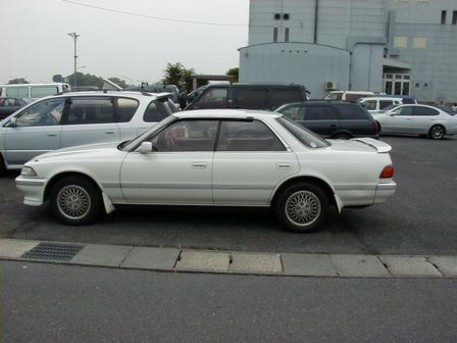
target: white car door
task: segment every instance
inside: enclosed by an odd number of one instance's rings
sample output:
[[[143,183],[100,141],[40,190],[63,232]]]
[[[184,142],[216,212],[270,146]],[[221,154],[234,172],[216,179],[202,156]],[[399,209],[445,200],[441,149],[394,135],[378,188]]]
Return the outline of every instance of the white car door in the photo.
[[[213,159],[216,133],[218,124],[218,120],[182,120],[173,123],[162,131],[150,139],[155,151],[145,154],[137,151],[129,153],[121,167],[120,180],[123,195],[128,203],[143,204],[191,204],[208,205],[213,203],[211,186],[212,164]]]
[[[223,121],[221,127],[219,140],[213,163],[213,192],[215,205],[248,205],[268,206],[275,187],[283,180],[289,176],[298,172],[299,166],[295,153],[287,150],[275,134],[263,123],[259,121]]]
[[[36,156],[49,151],[55,150],[60,148],[60,133],[61,127],[60,123],[65,104],[65,98],[59,98],[55,99],[50,99],[39,102],[19,113],[14,118],[7,126],[2,129],[5,136],[5,150],[6,162],[10,165],[21,165]]]
[[[79,97],[71,99],[70,107],[64,118],[61,133],[61,148],[79,145],[106,142],[115,142],[120,141],[120,130],[116,121],[113,99],[108,97]]]

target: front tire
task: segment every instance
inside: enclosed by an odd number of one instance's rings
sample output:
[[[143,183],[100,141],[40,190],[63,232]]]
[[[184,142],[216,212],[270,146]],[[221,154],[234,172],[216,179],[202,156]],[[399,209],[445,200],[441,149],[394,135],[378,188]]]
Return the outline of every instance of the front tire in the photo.
[[[85,225],[94,222],[100,215],[102,211],[102,203],[101,194],[98,188],[91,183],[88,179],[78,176],[66,177],[58,181],[53,187],[50,196],[50,208],[54,216],[61,221],[70,225]]]
[[[429,136],[430,138],[435,140],[439,140],[444,138],[446,132],[445,128],[441,125],[434,125],[430,128],[429,132]]]
[[[327,217],[329,202],[326,194],[321,187],[311,183],[306,182],[302,182],[287,187],[280,193],[275,204],[275,215],[279,222],[281,222],[286,229],[293,232],[311,232],[317,230]]]

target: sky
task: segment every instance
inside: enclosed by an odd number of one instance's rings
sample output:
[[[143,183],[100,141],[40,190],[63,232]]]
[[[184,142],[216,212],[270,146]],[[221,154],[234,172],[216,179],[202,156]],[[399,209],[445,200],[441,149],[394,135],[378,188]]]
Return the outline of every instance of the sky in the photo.
[[[10,79],[23,78],[32,83],[52,82],[52,75],[59,74],[66,76],[72,74],[74,69],[74,40],[66,34],[74,32],[80,35],[77,40],[78,72],[105,77],[118,77],[130,84],[138,84],[144,81],[152,83],[162,80],[167,63],[180,63],[187,69],[193,68],[197,74],[224,74],[231,68],[239,66],[239,54],[237,49],[248,45],[249,0],[0,0],[0,31],[3,37],[0,49],[0,84],[6,84]]]

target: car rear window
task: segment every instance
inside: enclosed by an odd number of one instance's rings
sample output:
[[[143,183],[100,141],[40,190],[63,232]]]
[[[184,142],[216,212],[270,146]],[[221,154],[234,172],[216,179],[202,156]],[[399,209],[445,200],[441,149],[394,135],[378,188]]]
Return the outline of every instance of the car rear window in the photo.
[[[297,139],[304,145],[310,148],[324,148],[330,146],[329,142],[300,125],[289,119],[284,117],[280,117],[275,119],[288,131]]]

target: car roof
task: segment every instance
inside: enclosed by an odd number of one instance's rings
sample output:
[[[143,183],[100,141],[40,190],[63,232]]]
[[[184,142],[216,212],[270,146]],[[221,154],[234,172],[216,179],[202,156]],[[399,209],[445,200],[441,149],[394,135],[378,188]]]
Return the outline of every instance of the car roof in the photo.
[[[77,92],[67,92],[61,93],[47,97],[45,98],[62,97],[66,97],[70,96],[75,97],[82,97],[80,96],[89,97],[102,96],[106,97],[107,96],[118,97],[127,96],[137,98],[142,98],[147,97],[155,99],[161,97],[167,97],[171,95],[171,93],[154,93],[156,94],[146,92],[130,91],[79,91]]]
[[[401,97],[397,97],[391,96],[393,97],[385,96],[374,96],[372,97],[364,97],[359,99],[359,101],[374,100],[401,100]]]
[[[203,109],[199,110],[190,110],[179,112],[173,113],[172,115],[178,118],[183,118],[181,119],[190,118],[231,118],[235,119],[258,118],[277,118],[282,116],[282,114],[276,112],[257,110],[233,109]]]
[[[279,88],[301,87],[305,88],[304,87],[304,86],[297,84],[284,84],[276,83],[278,84],[272,83],[222,83],[218,83],[216,84],[209,84],[208,83],[207,88],[226,88],[230,87],[243,88],[262,87]]]

